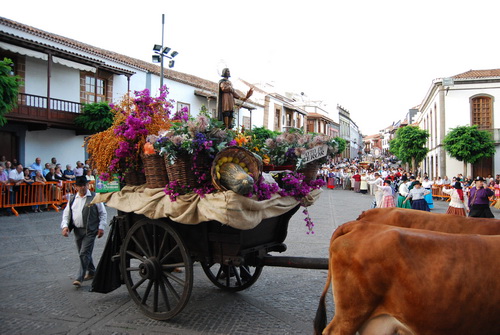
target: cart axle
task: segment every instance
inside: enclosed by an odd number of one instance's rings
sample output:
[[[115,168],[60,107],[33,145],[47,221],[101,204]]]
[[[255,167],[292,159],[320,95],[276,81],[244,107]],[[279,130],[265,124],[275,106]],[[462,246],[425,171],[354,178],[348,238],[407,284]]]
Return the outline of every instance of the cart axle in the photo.
[[[293,268],[328,270],[328,258],[319,258],[299,257],[277,256],[265,256],[262,260],[262,264],[265,266],[288,267]]]

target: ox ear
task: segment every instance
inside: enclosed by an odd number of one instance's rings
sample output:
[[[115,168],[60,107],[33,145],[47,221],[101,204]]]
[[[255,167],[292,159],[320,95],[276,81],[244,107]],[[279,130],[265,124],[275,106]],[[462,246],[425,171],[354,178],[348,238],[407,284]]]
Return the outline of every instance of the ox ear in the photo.
[[[362,213],[360,214],[356,220],[360,220],[366,215],[365,212],[367,211],[362,211]]]

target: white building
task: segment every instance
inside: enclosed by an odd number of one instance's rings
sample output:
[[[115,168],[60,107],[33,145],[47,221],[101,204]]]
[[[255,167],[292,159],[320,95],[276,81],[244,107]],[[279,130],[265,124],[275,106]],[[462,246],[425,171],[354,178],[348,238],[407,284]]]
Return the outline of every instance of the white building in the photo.
[[[443,139],[450,130],[459,126],[478,125],[480,129],[487,130],[491,133],[495,143],[496,153],[493,158],[485,159],[475,164],[468,164],[467,171],[468,176],[481,176],[494,175],[500,173],[500,109],[499,101],[500,97],[500,68],[491,70],[473,70],[448,78],[442,78],[434,80],[419,108],[420,112],[417,119],[419,127],[428,131],[430,135],[427,144],[429,152],[422,165],[423,171],[427,173],[430,178],[446,175],[450,177],[464,172],[463,163],[452,158],[444,151]]]
[[[42,163],[49,162],[54,155],[60,163],[74,165],[77,160],[83,161],[86,157],[83,132],[74,123],[74,119],[80,112],[82,103],[90,103],[104,101],[116,103],[128,92],[140,91],[149,88],[153,97],[159,95],[160,77],[160,67],[156,65],[44,31],[4,18],[0,17],[0,58],[9,58],[14,61],[13,73],[21,77],[24,84],[21,88],[17,107],[6,115],[8,122],[6,126],[0,128],[0,155],[5,155],[9,161],[15,158],[25,165],[33,163],[36,157],[41,157]],[[175,111],[186,106],[190,111],[191,115],[195,116],[204,104],[214,115],[217,102],[218,83],[169,69],[164,69],[164,84],[170,89],[169,99],[175,100]],[[237,126],[248,122],[252,111],[256,111],[251,117],[256,125],[262,125],[264,106],[247,101],[240,111],[237,120]]]

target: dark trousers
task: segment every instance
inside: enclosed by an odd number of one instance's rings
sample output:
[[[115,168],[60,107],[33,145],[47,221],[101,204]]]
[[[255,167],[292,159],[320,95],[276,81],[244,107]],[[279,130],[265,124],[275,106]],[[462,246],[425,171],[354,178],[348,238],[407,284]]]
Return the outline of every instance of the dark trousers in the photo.
[[[87,234],[86,228],[75,228],[74,230],[75,240],[80,260],[80,267],[78,275],[76,279],[81,282],[84,278],[87,271],[91,274],[95,274],[95,267],[93,263],[92,256],[95,240],[97,232],[88,232]]]

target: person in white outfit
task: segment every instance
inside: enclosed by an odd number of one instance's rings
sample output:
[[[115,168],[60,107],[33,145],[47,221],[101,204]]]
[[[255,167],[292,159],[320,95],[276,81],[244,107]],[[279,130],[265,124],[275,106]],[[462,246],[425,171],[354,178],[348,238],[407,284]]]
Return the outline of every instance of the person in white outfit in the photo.
[[[374,174],[376,179],[372,181],[367,181],[368,183],[374,187],[374,191],[375,195],[374,203],[372,204],[372,208],[381,208],[381,207],[383,196],[382,190],[375,186],[377,185],[379,186],[383,186],[384,182],[379,173],[378,172]]]
[[[455,215],[466,216],[466,212],[468,212],[468,207],[467,203],[468,203],[466,194],[463,191],[462,186],[460,182],[455,182],[454,187],[449,189],[445,186],[442,191],[445,193],[450,195],[450,203],[448,209],[446,213]]]

